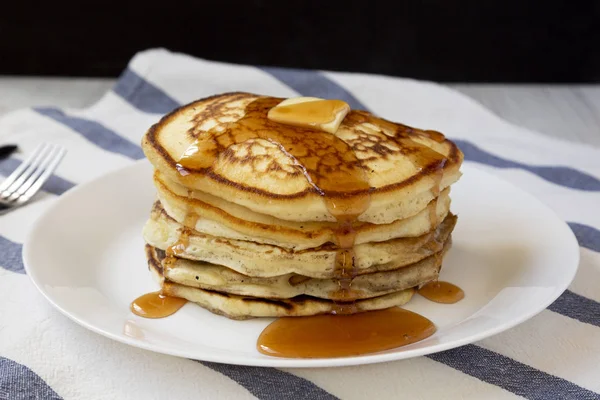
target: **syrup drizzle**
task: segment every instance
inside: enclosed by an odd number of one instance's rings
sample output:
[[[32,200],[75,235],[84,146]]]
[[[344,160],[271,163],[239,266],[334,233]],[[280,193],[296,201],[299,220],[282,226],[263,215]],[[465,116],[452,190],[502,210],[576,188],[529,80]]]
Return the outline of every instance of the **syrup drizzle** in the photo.
[[[451,283],[443,281],[431,281],[421,287],[418,291],[419,294],[429,300],[437,303],[452,304],[457,302],[463,299],[465,295],[463,290],[457,286]]]
[[[189,244],[189,237],[192,231],[195,227],[199,218],[199,217],[195,212],[188,211],[184,220],[183,228],[181,228],[180,235],[177,241],[173,244],[167,248],[166,253],[167,258],[172,258],[181,254],[186,250]]]
[[[135,314],[142,317],[155,319],[162,318],[172,315],[187,303],[187,300],[181,298],[164,295],[159,291],[145,294],[139,297],[132,302],[130,306],[131,311]]]
[[[333,357],[340,357],[358,355],[386,350],[410,344],[424,339],[432,335],[436,330],[435,325],[428,319],[416,313],[396,307],[383,310],[372,311],[350,315],[321,315],[312,317],[290,318],[282,318],[269,325],[261,334],[258,340],[257,347],[258,351],[264,354],[279,357],[310,358]]]

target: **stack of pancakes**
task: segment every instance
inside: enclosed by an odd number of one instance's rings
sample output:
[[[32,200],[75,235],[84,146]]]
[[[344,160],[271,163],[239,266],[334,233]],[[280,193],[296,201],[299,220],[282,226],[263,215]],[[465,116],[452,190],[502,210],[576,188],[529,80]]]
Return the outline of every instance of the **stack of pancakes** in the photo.
[[[268,120],[267,112],[283,100],[246,93],[229,93],[200,100],[179,108],[163,118],[145,134],[142,145],[146,155],[155,168],[154,181],[158,195],[143,233],[149,266],[165,294],[185,298],[215,313],[238,319],[254,317],[301,316],[341,312],[350,313],[387,308],[407,303],[418,287],[437,278],[444,254],[449,248],[456,217],[450,213],[449,186],[461,176],[459,170],[463,155],[455,145],[438,132],[421,130],[383,120],[365,111],[351,110],[335,133],[285,125]]]

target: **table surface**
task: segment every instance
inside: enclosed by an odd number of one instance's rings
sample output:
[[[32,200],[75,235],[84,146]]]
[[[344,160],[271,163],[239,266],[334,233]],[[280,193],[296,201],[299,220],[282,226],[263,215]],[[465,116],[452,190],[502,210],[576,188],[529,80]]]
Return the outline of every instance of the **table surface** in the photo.
[[[586,143],[600,148],[600,85],[525,85],[503,84],[447,84],[451,87],[473,98],[504,119],[513,123],[539,132],[546,135],[574,142]],[[2,76],[0,80],[0,115],[15,109],[25,107],[49,105],[60,107],[82,108],[90,105],[99,100],[102,95],[111,88],[116,79],[108,78],[55,78]]]

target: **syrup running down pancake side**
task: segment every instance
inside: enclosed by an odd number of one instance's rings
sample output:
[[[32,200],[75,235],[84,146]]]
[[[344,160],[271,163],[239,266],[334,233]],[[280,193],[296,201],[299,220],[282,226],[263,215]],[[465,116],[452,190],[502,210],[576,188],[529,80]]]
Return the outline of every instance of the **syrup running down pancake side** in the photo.
[[[166,253],[166,258],[163,265],[167,266],[171,264],[176,256],[184,252],[189,244],[190,226],[195,226],[200,216],[193,212],[189,211],[186,214],[185,220],[178,239],[175,243],[167,248]]]
[[[159,291],[145,294],[137,298],[130,304],[130,308],[133,313],[139,316],[147,318],[161,318],[172,315],[187,303],[187,300],[180,298],[164,295]],[[163,268],[169,268],[175,260],[175,257],[186,249],[189,243],[190,229],[184,227],[180,233],[179,239],[172,245],[167,248],[166,252],[166,256],[163,262]],[[199,218],[197,214],[192,212],[188,212],[185,221],[187,226],[195,226]]]

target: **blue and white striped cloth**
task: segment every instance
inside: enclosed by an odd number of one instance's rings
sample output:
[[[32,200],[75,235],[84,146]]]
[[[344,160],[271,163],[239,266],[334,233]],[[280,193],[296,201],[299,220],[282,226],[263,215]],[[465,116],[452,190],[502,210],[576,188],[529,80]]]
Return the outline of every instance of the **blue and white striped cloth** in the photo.
[[[64,110],[48,107],[16,111],[0,119],[0,143],[17,143],[28,154],[41,139],[68,147],[70,153],[34,202],[0,217],[0,399],[130,399],[236,398],[281,399],[513,398],[519,396],[530,399],[600,399],[600,150],[549,139],[505,122],[469,98],[438,84],[371,75],[253,67],[210,62],[162,50],[148,50],[135,56],[114,87],[99,102],[86,110]],[[58,313],[38,294],[24,273],[21,257],[22,243],[33,221],[69,188],[131,163],[143,157],[139,144],[142,133],[164,113],[191,100],[226,91],[246,91],[288,97],[300,95],[344,99],[354,108],[368,109],[384,117],[420,127],[442,131],[456,141],[465,153],[467,162],[507,179],[541,199],[567,221],[577,237],[581,248],[581,268],[570,289],[541,314],[507,332],[467,346],[421,358],[376,365],[343,368],[287,370],[222,365],[176,358],[129,347],[83,329]],[[21,162],[20,155],[0,162],[0,175],[6,175]]]

